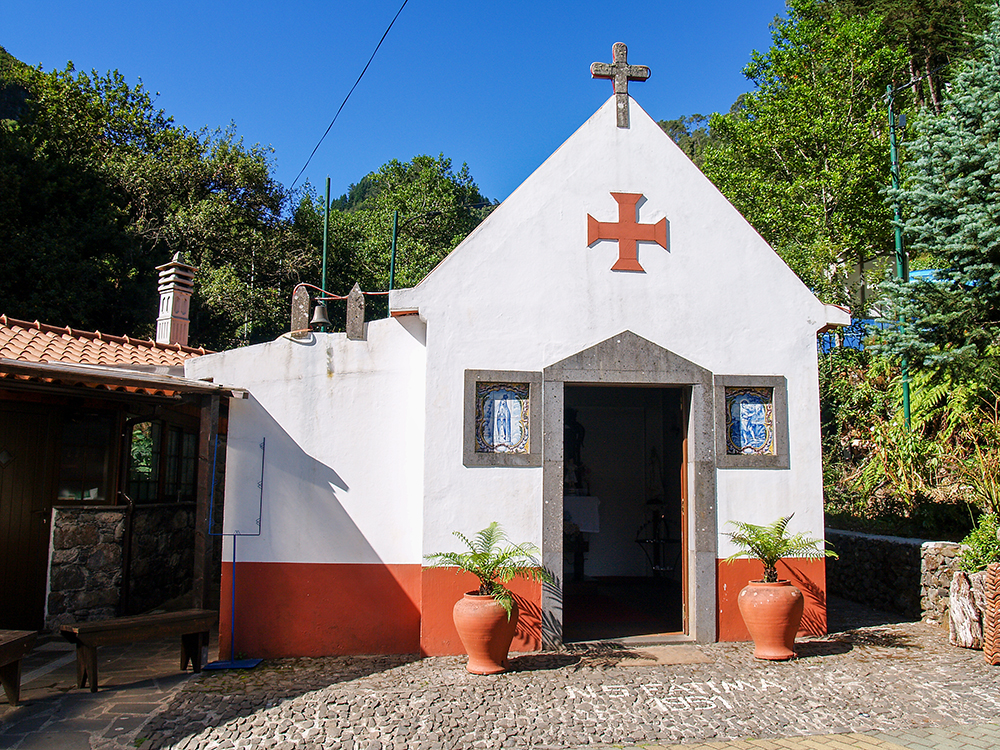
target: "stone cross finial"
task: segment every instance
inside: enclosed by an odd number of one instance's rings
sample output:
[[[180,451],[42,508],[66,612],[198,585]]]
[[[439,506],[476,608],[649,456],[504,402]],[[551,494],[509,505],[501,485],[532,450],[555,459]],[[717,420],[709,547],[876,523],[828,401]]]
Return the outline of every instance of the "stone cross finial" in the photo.
[[[616,96],[617,116],[617,127],[622,128],[629,128],[628,81],[643,81],[649,78],[650,70],[647,66],[629,65],[627,61],[627,46],[620,41],[613,44],[613,63],[609,64],[597,62],[592,63],[591,68],[592,77],[614,80],[614,91]]]

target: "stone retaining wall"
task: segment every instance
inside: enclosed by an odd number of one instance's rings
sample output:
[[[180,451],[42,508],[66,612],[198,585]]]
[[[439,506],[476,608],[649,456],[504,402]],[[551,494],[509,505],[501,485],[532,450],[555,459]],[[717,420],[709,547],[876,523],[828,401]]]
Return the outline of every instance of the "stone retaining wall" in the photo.
[[[960,545],[954,542],[941,542],[886,536],[878,536],[831,529],[826,529],[826,537],[839,557],[827,559],[827,586],[830,593],[879,609],[943,624],[947,623],[949,590]]]
[[[958,542],[925,542],[922,547],[921,590],[921,607],[923,619],[942,625],[948,624],[950,591],[953,575],[958,570],[957,559],[961,546]]]
[[[192,585],[195,507],[193,503],[136,506],[131,519],[131,569],[128,607],[122,608],[122,580],[125,557],[125,540],[130,521],[126,506],[56,507],[53,511],[45,627],[55,629],[67,622],[96,620],[145,611],[189,591]]]

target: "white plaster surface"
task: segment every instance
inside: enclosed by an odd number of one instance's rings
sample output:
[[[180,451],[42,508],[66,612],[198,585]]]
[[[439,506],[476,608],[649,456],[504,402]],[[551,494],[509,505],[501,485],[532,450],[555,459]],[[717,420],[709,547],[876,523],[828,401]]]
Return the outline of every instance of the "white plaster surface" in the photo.
[[[237,547],[238,561],[269,562],[420,563],[420,550],[424,375],[423,325],[413,318],[369,322],[366,341],[348,341],[345,334],[316,334],[303,341],[284,336],[276,341],[190,360],[185,373],[192,378],[211,376],[219,383],[242,383],[253,395],[248,399],[231,401],[227,461],[224,533],[255,534],[258,509],[262,507],[260,536],[239,536]],[[260,491],[262,442],[265,438],[262,499]],[[224,559],[232,559],[228,538]]]
[[[450,529],[478,529],[493,518],[505,521],[513,536],[539,543],[541,469],[491,470],[461,467],[461,375],[466,368],[538,370],[627,329],[717,374],[784,375],[788,381],[791,469],[718,471],[719,555],[731,554],[725,523],[732,519],[763,523],[795,511],[794,528],[823,532],[815,336],[831,314],[645,112],[633,100],[631,129],[616,128],[613,96],[417,287],[392,293],[392,308],[417,310],[427,325],[427,404],[424,507],[424,548],[448,548]],[[587,213],[604,222],[618,221],[618,208],[610,192],[643,193],[638,209],[640,224],[668,220],[668,251],[652,243],[639,243],[638,258],[646,273],[611,272],[619,251],[616,241],[601,241],[587,247]]]

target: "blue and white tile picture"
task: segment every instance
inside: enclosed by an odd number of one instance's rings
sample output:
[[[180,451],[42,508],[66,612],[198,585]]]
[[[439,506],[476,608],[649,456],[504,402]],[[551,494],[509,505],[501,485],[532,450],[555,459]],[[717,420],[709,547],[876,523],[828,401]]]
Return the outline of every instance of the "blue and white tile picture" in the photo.
[[[775,455],[773,389],[766,387],[743,387],[731,388],[727,387],[725,391],[726,411],[726,432],[727,454],[734,455],[748,454],[763,455]]]
[[[529,385],[525,383],[500,383],[478,382],[476,386],[476,453],[528,453],[529,439]]]

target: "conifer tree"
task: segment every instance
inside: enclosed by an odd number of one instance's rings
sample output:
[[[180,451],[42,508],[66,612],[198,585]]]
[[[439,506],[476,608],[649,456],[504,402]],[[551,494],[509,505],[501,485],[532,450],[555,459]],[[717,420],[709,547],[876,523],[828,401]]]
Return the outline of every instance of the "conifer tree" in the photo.
[[[890,295],[885,318],[901,324],[885,332],[884,347],[889,354],[905,356],[911,366],[928,369],[977,367],[983,355],[996,353],[996,338],[1000,328],[1000,8],[994,6],[990,25],[977,56],[961,64],[941,114],[926,113],[917,123],[917,136],[909,147],[909,158],[902,188],[892,196],[901,201],[908,252],[933,257],[939,270],[934,280],[914,279],[905,284],[893,280],[885,284]]]

